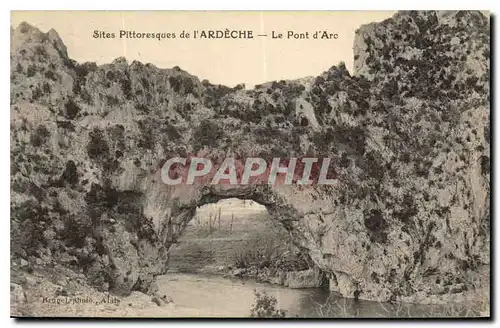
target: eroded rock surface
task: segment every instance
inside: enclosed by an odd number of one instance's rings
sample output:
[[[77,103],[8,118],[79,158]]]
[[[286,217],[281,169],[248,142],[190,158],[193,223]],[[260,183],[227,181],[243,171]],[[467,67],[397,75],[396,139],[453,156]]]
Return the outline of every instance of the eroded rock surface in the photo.
[[[468,277],[489,263],[490,132],[489,109],[489,20],[478,12],[402,12],[385,21],[364,26],[356,32],[354,76],[340,63],[312,80],[274,81],[246,91],[242,86],[231,88],[202,81],[179,68],[165,69],[121,58],[102,66],[70,60],[65,45],[54,30],[44,33],[25,23],[11,30],[11,216],[12,260],[29,261],[29,265],[52,265],[56,261],[70,268],[82,269],[90,284],[117,294],[128,295],[132,290],[154,293],[154,277],[167,271],[168,251],[200,205],[231,197],[249,198],[266,206],[271,216],[286,227],[295,241],[330,279],[330,287],[348,297],[385,301],[419,294],[438,295],[470,289]],[[185,155],[282,157],[312,155],[333,157],[339,183],[335,186],[232,187],[165,186],[157,173],[166,158]]]

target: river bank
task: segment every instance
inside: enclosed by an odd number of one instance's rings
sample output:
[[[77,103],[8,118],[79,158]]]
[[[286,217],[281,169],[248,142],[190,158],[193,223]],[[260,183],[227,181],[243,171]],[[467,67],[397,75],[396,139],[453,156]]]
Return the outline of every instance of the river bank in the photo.
[[[11,271],[11,317],[86,317],[115,318],[126,317],[157,318],[166,317],[201,317],[208,316],[197,309],[175,304],[170,296],[158,294],[150,295],[135,291],[125,297],[121,297],[105,292],[101,292],[87,284],[85,277],[82,273],[77,273],[62,266],[57,265],[53,268],[37,268],[26,271],[15,267]],[[221,316],[225,313],[213,313],[213,316]]]
[[[256,292],[276,300],[276,307],[284,311],[285,317],[322,318],[347,317],[368,317],[372,318],[389,317],[453,317],[488,316],[488,312],[482,312],[470,303],[451,303],[443,305],[429,305],[405,303],[391,304],[343,298],[338,294],[319,288],[308,288],[296,289],[257,281],[247,278],[238,278],[202,273],[195,274],[171,273],[157,277],[157,292],[153,295],[147,295],[136,291],[125,297],[121,297],[97,290],[87,285],[84,275],[60,266],[52,268],[34,268],[31,272],[15,267],[11,273],[11,315],[27,317],[101,317],[113,318],[120,317],[162,318],[177,317],[249,317],[251,309],[256,301]]]

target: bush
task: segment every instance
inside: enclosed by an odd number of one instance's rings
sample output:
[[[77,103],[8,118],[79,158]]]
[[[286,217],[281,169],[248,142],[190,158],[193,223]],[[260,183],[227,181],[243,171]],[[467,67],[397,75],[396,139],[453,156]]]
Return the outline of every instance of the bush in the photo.
[[[33,146],[38,147],[46,143],[50,137],[50,133],[47,128],[43,125],[39,125],[31,136],[30,140]]]
[[[264,291],[261,292],[254,290],[255,300],[255,304],[251,307],[250,317],[255,318],[286,318],[286,311],[281,309],[277,308],[277,301],[274,296],[270,296]]]
[[[489,175],[490,173],[490,161],[488,156],[482,156],[481,159],[481,171],[483,175]]]
[[[43,94],[42,90],[39,86],[35,86],[37,87],[32,90],[32,97],[31,97],[33,101],[35,101],[39,99]]]
[[[52,80],[53,81],[57,81],[58,79],[57,75],[51,70],[49,70],[45,72],[44,76],[48,79]]]
[[[24,253],[29,256],[36,256],[39,249],[48,245],[44,237],[43,232],[45,228],[43,222],[48,222],[49,218],[47,209],[42,207],[38,201],[29,200],[18,205],[11,206],[11,217],[12,221],[11,228],[11,251],[15,254],[20,254]]]
[[[126,99],[132,99],[132,85],[131,81],[129,77],[128,77],[120,80],[121,87],[123,92]]]
[[[256,268],[260,269],[267,268],[275,269],[283,271],[297,271],[306,270],[310,268],[312,264],[307,254],[304,254],[293,245],[286,232],[282,227],[278,226],[279,231],[275,231],[273,226],[268,232],[262,233],[241,243],[241,247],[235,249],[233,255],[234,262],[232,266],[242,269],[249,269]]]
[[[180,139],[181,137],[181,135],[175,126],[169,123],[167,123],[165,127],[165,132],[169,139],[174,141]]]
[[[173,92],[179,92],[181,87],[181,81],[179,77],[171,76],[170,76],[168,80],[169,80],[170,87],[175,91]]]
[[[214,148],[217,144],[217,141],[223,137],[223,131],[221,127],[214,122],[208,121],[203,121],[195,130],[193,133],[193,147],[195,152],[201,149],[205,146]]]
[[[65,105],[65,109],[64,116],[68,119],[75,119],[78,115],[81,109],[80,108],[71,98]]]
[[[29,219],[25,219],[22,226],[18,225],[14,225],[11,229],[11,252],[15,254],[21,255],[25,254],[28,256],[38,256],[38,251],[42,248],[47,247],[47,242],[45,239],[43,234],[44,228],[39,222]]]
[[[142,121],[138,121],[138,126],[141,133],[137,145],[138,147],[146,149],[154,149],[155,145],[155,135],[153,131],[157,128],[156,127],[151,120],[140,120]]]
[[[145,104],[136,104],[135,107],[136,110],[145,114],[149,114],[150,110]]]
[[[30,65],[27,70],[27,75],[28,77],[32,77],[36,74],[36,70],[35,66],[31,65]]]
[[[380,210],[372,210],[364,213],[364,224],[367,230],[369,231],[372,242],[376,242],[385,243],[387,242],[387,233],[385,230],[387,229],[388,225],[382,214]]]
[[[64,230],[60,232],[60,236],[65,242],[67,246],[79,248],[84,247],[86,242],[84,238],[93,236],[92,222],[86,218],[77,219],[74,217],[67,217],[64,223]]]
[[[255,266],[259,267],[263,267],[267,266],[271,263],[270,260],[272,254],[268,252],[262,251],[258,249],[247,249],[247,250],[235,254],[235,264],[236,268],[249,268]]]
[[[97,159],[102,156],[107,156],[109,152],[109,147],[103,135],[102,131],[98,130],[99,129],[95,129],[89,134],[90,140],[87,146],[87,152],[88,156],[92,159]]]
[[[96,64],[92,62],[88,62],[81,64],[75,63],[74,68],[76,75],[73,86],[73,90],[75,94],[79,94],[83,97],[87,98],[87,91],[85,90],[86,78],[89,73],[97,70],[98,68]]]
[[[66,164],[65,169],[61,177],[61,180],[68,182],[69,184],[73,186],[78,183],[79,177],[78,179],[78,174],[76,165],[74,161],[73,160],[69,160]]]

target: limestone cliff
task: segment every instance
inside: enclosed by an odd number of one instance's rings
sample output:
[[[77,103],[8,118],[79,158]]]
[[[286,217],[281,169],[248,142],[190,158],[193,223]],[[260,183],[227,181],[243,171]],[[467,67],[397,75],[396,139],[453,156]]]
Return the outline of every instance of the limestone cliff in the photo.
[[[11,30],[11,254],[13,261],[26,260],[43,266],[58,262],[76,270],[82,269],[90,284],[123,295],[135,290],[151,293],[154,277],[167,271],[168,251],[200,205],[231,197],[250,198],[266,206],[272,217],[283,224],[299,247],[306,251],[321,270],[330,277],[330,287],[348,297],[386,301],[393,299],[416,300],[470,289],[468,278],[489,262],[490,133],[489,122],[489,20],[478,12],[401,12],[385,21],[360,27],[354,45],[355,71],[352,76],[341,62],[312,80],[274,81],[246,91],[242,86],[231,88],[202,81],[179,68],[160,69],[152,65],[118,58],[110,64],[78,63],[69,58],[63,42],[54,30],[44,33],[25,23]],[[158,169],[167,157],[191,154],[226,155],[238,154],[267,157],[317,155],[333,157],[339,182],[338,186],[224,187],[168,187],[159,180]]]

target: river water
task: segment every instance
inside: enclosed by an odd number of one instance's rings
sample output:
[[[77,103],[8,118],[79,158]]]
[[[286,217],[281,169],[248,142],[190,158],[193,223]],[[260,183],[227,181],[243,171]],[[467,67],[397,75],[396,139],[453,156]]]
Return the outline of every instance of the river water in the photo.
[[[286,287],[235,278],[228,278],[216,275],[204,274],[169,273],[158,278],[159,293],[171,296],[176,306],[194,309],[201,317],[248,317],[255,300],[254,291],[264,292],[275,297],[277,301],[277,307],[287,312],[287,316],[296,317],[370,317],[374,318],[381,317],[392,317],[425,316],[429,311],[429,306],[411,304],[401,305],[381,304],[377,302],[341,298],[337,293],[331,293],[327,290],[318,288],[292,289]]]

